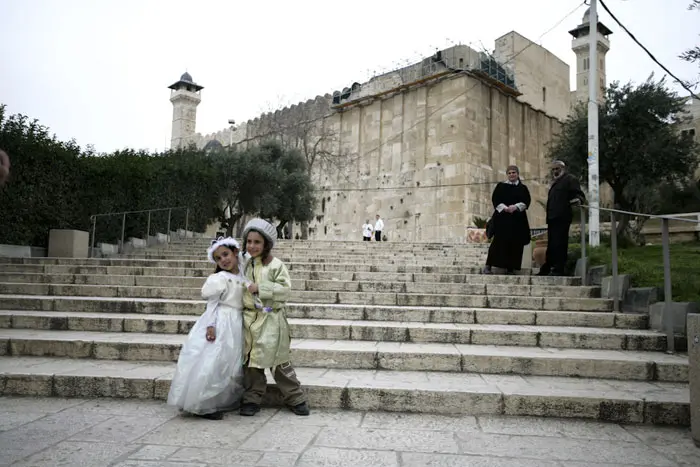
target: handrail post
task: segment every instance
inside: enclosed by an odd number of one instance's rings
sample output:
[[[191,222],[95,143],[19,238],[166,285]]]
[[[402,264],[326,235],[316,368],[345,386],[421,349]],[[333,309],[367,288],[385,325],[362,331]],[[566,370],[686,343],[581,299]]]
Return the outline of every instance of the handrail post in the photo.
[[[185,238],[187,238],[188,234],[188,230],[189,212],[189,208],[186,208],[185,227]]]
[[[582,285],[584,286],[588,285],[587,282],[587,267],[586,244],[586,235],[585,230],[586,226],[585,217],[585,211],[583,206],[581,204],[580,209],[580,227],[581,249],[582,276]]]
[[[172,242],[171,241],[171,231],[170,233],[171,225],[171,213],[172,209],[168,209],[168,214],[167,231],[167,235],[168,243]]]
[[[124,213],[123,216],[121,234],[121,243],[119,249],[119,253],[124,253],[124,247],[125,229],[126,213]]]
[[[91,258],[95,257],[94,256],[95,241],[96,233],[96,222],[97,216],[91,216],[92,218],[92,231],[91,248],[89,256]]]
[[[662,218],[662,240],[663,256],[664,278],[664,297],[663,320],[664,328],[667,335],[667,353],[675,353],[675,345],[673,323],[671,316],[672,289],[671,284],[670,257],[669,221],[667,218],[666,218]]]
[[[148,247],[148,242],[150,235],[151,216],[151,212],[149,209],[148,213],[147,222],[146,240],[146,244]]]
[[[613,312],[619,312],[620,308],[618,293],[618,267],[617,244],[617,225],[614,211],[611,211],[611,239],[612,261],[612,280],[613,302]]]

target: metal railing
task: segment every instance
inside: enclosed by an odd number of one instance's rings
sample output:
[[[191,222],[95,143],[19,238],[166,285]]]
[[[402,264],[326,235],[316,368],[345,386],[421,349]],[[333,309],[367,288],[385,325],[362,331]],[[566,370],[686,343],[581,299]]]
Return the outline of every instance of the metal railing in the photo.
[[[596,209],[610,213],[611,257],[613,305],[613,311],[620,312],[620,306],[618,292],[618,263],[617,240],[617,225],[616,214],[653,219],[661,219],[662,227],[662,253],[664,276],[664,298],[663,327],[666,333],[667,341],[667,352],[674,353],[675,347],[673,325],[669,311],[671,307],[672,295],[670,260],[670,245],[669,224],[670,220],[697,224],[700,229],[700,219],[690,219],[679,217],[685,214],[671,215],[652,215],[615,209],[598,207]],[[592,208],[587,205],[580,205],[580,221],[582,276],[582,285],[587,285],[588,270],[586,252],[586,210]]]
[[[118,215],[122,215],[121,238],[119,246],[119,253],[124,253],[124,241],[126,225],[126,218],[128,214],[140,214],[147,213],[146,243],[150,234],[151,218],[151,214],[155,212],[160,212],[167,211],[168,213],[167,230],[166,231],[168,244],[170,241],[170,232],[172,212],[174,210],[185,210],[185,231],[188,231],[189,211],[189,207],[170,207],[168,208],[162,208],[146,210],[116,212],[96,214],[89,216],[92,223],[92,228],[90,246],[91,246],[90,255],[92,257],[95,246],[96,228],[97,218]]]

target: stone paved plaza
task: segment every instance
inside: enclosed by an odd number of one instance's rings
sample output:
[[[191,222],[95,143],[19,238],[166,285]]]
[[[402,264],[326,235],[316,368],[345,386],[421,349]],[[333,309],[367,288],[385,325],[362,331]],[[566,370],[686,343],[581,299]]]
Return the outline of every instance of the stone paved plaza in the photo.
[[[423,414],[314,410],[310,417],[298,417],[283,409],[265,409],[256,417],[246,419],[230,412],[221,422],[181,416],[162,402],[147,400],[36,398],[2,397],[0,401],[0,466],[35,466],[194,467],[218,465],[283,467],[288,466],[432,466],[436,467],[477,466],[489,467],[700,466],[700,450],[694,446],[687,428],[615,424],[593,421],[494,416],[447,416]]]

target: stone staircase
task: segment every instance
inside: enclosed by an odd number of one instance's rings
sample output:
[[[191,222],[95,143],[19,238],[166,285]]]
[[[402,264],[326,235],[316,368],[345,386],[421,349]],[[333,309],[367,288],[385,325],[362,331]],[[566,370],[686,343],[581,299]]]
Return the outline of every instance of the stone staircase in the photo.
[[[601,299],[599,287],[582,287],[579,278],[479,275],[487,251],[484,245],[286,241],[274,253],[287,263],[294,283],[288,314],[293,336],[293,361],[313,407],[454,414],[500,414],[587,418],[633,423],[689,425],[688,356],[666,354],[666,336],[648,329],[647,315],[613,313],[611,300]],[[0,395],[166,399],[181,342],[205,306],[199,295],[204,278],[214,270],[205,259],[206,239],[188,239],[160,248],[109,259],[0,258]],[[269,391],[269,403],[278,402],[274,385]]]

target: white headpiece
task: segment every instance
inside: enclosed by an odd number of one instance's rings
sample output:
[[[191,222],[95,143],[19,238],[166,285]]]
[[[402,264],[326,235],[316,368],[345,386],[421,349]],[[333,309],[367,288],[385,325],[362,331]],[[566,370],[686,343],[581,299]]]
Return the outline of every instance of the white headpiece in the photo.
[[[234,238],[230,237],[224,237],[222,236],[215,240],[213,240],[210,246],[207,250],[208,258],[210,262],[216,264],[216,262],[213,256],[215,251],[222,246],[226,246],[233,249],[234,248],[240,250],[240,246],[238,242]]]
[[[252,230],[257,231],[263,235],[271,245],[271,247],[274,247],[277,237],[277,231],[275,227],[268,222],[260,218],[256,218],[249,221],[245,227],[242,237],[245,239],[248,233]]]

